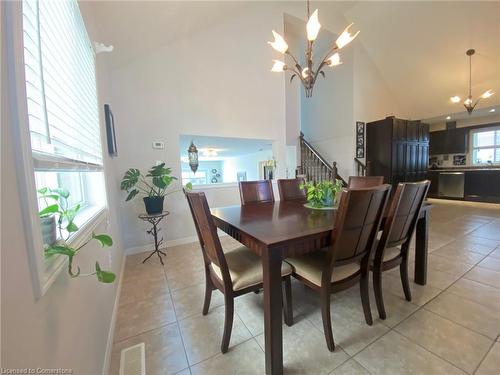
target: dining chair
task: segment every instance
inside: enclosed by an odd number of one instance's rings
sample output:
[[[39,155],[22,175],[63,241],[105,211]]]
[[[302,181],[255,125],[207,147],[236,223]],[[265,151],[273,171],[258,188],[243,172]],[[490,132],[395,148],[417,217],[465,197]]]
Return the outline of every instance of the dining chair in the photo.
[[[294,179],[278,179],[277,181],[278,185],[278,189],[281,201],[298,200],[304,200],[306,197],[306,189],[299,187],[305,180],[301,178],[296,178]]]
[[[382,283],[382,272],[399,266],[402,285],[405,297],[407,301],[411,301],[411,294],[408,275],[408,257],[410,242],[418,220],[419,215],[430,185],[430,181],[426,180],[421,182],[407,183],[399,183],[388,210],[383,227],[383,230],[375,250],[372,268],[373,274],[373,283],[374,291],[378,312],[381,319],[386,319],[386,314],[383,300]]]
[[[224,252],[217,234],[217,230],[212,218],[204,192],[191,192],[185,191],[203,255],[205,272],[206,286],[202,314],[207,315],[209,310],[212,292],[216,289],[223,293],[225,302],[225,317],[224,328],[221,346],[221,352],[226,353],[228,349],[231,335],[234,313],[234,298],[263,288],[263,276],[261,258],[244,246]],[[285,323],[290,326],[293,324],[293,319],[291,295],[291,277],[292,269],[287,263],[283,262],[281,272],[283,284],[283,306]]]
[[[382,185],[384,182],[384,177],[382,176],[349,176],[348,185],[349,188],[365,188],[377,186]]]
[[[274,202],[274,196],[273,191],[272,184],[270,180],[261,180],[257,181],[239,181],[239,187],[241,202],[242,205],[252,204],[259,203],[265,203]]]
[[[330,303],[330,295],[350,287],[360,282],[360,293],[365,319],[368,326],[373,324],[370,307],[368,286],[369,280],[370,261],[383,215],[390,192],[391,186],[386,184],[371,188],[353,189],[343,189],[330,240],[330,246],[322,251],[316,251],[297,257],[287,258],[286,260],[293,268],[292,276],[314,290],[319,291],[324,332],[328,349],[333,352],[335,347],[331,324]]]

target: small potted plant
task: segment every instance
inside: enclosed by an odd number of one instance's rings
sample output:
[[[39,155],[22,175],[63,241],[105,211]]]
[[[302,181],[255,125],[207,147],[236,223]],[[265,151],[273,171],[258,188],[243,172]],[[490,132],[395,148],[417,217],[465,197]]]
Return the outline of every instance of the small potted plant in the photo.
[[[44,201],[45,205],[43,209],[39,211],[40,225],[41,223],[42,238],[44,246],[51,246],[56,242],[57,238],[56,214],[59,212],[59,207],[58,203],[59,195],[56,193],[51,191],[51,189],[45,187],[37,190],[38,194],[38,198]]]
[[[174,180],[178,179],[171,175],[171,168],[165,167],[165,162],[161,164],[151,167],[145,176],[137,169],[131,168],[125,172],[121,182],[121,189],[128,193],[126,201],[132,200],[137,194],[141,193],[144,195],[143,199],[147,213],[151,215],[161,213],[163,210],[164,197],[169,194],[180,191],[180,189],[167,192],[168,188]],[[187,190],[192,188],[191,182],[186,185]]]
[[[59,188],[55,189],[43,188],[38,191],[42,195],[43,199],[52,199],[58,203],[46,206],[51,207],[48,211],[55,222],[55,215],[58,215],[57,226],[59,230],[60,238],[58,242],[55,241],[45,249],[45,257],[49,258],[55,255],[63,255],[68,257],[68,273],[72,279],[79,276],[90,276],[95,275],[98,281],[104,283],[112,283],[117,276],[113,273],[108,271],[102,270],[98,262],[95,263],[95,271],[87,274],[81,274],[80,267],[77,267],[77,271],[73,271],[73,259],[87,244],[93,240],[98,241],[102,247],[111,246],[113,242],[111,237],[106,234],[98,234],[92,233],[91,237],[78,247],[74,248],[69,245],[68,241],[72,234],[79,229],[74,221],[80,209],[79,204],[71,208],[68,201],[70,194],[66,189]]]
[[[315,183],[313,182],[308,182],[301,184],[301,189],[305,188],[306,192],[307,202],[306,207],[318,209],[333,209],[336,203],[338,197],[338,193],[342,190],[343,186],[341,180],[336,179],[335,181],[323,181]]]

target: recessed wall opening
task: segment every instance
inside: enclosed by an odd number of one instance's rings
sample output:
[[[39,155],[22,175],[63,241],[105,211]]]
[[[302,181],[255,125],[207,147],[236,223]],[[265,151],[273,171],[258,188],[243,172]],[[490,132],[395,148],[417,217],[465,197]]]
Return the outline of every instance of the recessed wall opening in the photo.
[[[180,156],[183,186],[190,181],[193,185],[202,185],[230,183],[263,179],[273,179],[276,163],[273,154],[273,141],[264,139],[233,138],[191,135],[180,135]],[[188,153],[191,143],[196,147],[198,155],[198,166],[194,172],[190,165]]]

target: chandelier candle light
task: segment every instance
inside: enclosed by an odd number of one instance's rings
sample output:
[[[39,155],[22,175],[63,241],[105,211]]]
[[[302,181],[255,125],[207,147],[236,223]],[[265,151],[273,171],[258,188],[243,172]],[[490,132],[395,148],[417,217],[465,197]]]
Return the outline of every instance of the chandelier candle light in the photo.
[[[471,82],[471,63],[472,55],[476,52],[473,48],[466,51],[466,55],[469,56],[469,90],[467,98],[464,100],[463,104],[467,111],[470,116],[474,109],[481,99],[487,99],[495,93],[491,89],[484,92],[474,103],[472,99]],[[449,99],[453,103],[459,103],[462,99],[458,96],[454,96]]]
[[[305,67],[302,67],[295,56],[289,51],[287,42],[281,35],[273,30],[272,32],[275,40],[272,42],[268,42],[274,49],[282,54],[285,54],[291,57],[295,65],[292,67],[279,60],[274,60],[274,64],[271,70],[273,72],[283,72],[288,69],[293,73],[290,79],[290,83],[296,75],[301,81],[305,89],[306,97],[311,97],[314,85],[319,74],[325,77],[323,69],[324,65],[333,67],[341,64],[340,57],[338,51],[351,42],[359,33],[359,31],[352,35],[349,30],[352,24],[347,27],[337,39],[332,47],[318,65],[314,68],[313,55],[313,44],[317,37],[321,27],[319,21],[317,8],[311,15],[310,12],[309,0],[307,0],[307,13],[308,21],[306,26],[307,44],[305,55],[306,58]]]

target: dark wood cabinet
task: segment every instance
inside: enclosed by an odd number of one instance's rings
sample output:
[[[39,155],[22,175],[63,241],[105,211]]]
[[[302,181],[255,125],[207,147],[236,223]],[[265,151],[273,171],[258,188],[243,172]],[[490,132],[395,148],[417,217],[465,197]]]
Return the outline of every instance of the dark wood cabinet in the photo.
[[[367,123],[366,144],[366,160],[371,163],[371,175],[379,175],[384,176],[384,181],[395,186],[398,182],[417,181],[426,179],[427,175],[429,151],[429,125],[418,121],[411,121],[389,117],[385,119],[373,122]]]
[[[430,133],[430,155],[453,154],[466,153],[468,148],[468,128],[456,128],[453,129],[438,131]]]

